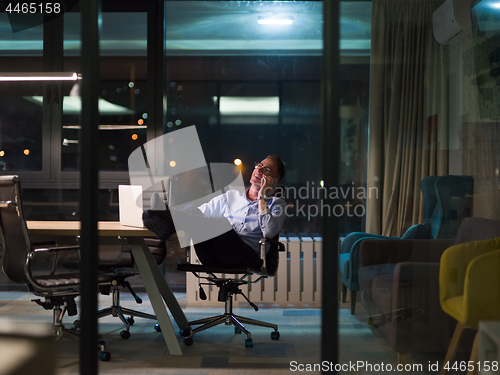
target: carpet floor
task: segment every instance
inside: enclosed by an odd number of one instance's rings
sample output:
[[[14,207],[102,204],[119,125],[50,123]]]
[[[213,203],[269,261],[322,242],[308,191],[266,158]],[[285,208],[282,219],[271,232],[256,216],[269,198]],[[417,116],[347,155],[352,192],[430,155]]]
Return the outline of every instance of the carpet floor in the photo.
[[[108,362],[99,361],[99,374],[195,374],[282,374],[294,372],[318,373],[331,371],[332,367],[321,367],[320,344],[322,332],[321,327],[321,311],[320,306],[260,304],[257,313],[244,302],[235,303],[234,312],[239,315],[278,324],[280,335],[280,340],[271,340],[271,328],[246,326],[252,332],[253,348],[245,348],[245,334],[235,334],[233,327],[222,325],[197,333],[191,346],[184,346],[183,337],[177,336],[184,355],[174,356],[169,354],[162,335],[154,330],[155,321],[138,318],[130,329],[131,337],[123,340],[119,334],[124,328],[118,318],[109,316],[99,320],[99,333],[103,336],[112,359]],[[356,372],[363,374],[387,373],[375,365],[390,364],[394,373],[398,358],[376,328],[368,326],[366,314],[359,303],[356,315],[349,315],[349,305],[339,305],[339,364],[344,364],[345,371],[337,372],[341,374],[352,373],[354,368],[345,366],[360,361],[374,365],[372,370],[356,367]],[[33,295],[21,292],[0,292],[0,317],[17,322],[33,322],[50,325],[53,314],[32,302]],[[55,375],[79,374],[79,358],[78,343],[67,338],[56,342]],[[184,293],[175,294],[188,319],[193,320],[223,313],[223,303],[187,303]],[[407,363],[419,366],[416,371],[406,371],[405,374],[437,374],[429,365],[443,360],[444,354],[408,354]],[[138,306],[128,293],[122,293],[121,304],[125,307],[151,313],[152,308],[145,294],[139,294],[145,302]],[[111,305],[111,297],[101,296],[98,303],[101,308]],[[74,317],[64,317],[64,323],[68,328],[72,325]]]

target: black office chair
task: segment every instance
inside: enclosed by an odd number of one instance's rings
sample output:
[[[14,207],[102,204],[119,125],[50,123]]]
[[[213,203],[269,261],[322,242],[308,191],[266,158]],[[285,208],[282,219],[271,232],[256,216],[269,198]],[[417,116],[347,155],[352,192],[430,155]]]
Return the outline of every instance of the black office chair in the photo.
[[[123,245],[120,254],[116,259],[99,261],[99,272],[112,278],[112,285],[106,289],[101,287],[101,294],[107,294],[112,293],[112,305],[98,311],[98,318],[105,317],[111,315],[120,319],[125,326],[125,330],[120,331],[120,336],[124,339],[130,338],[130,328],[134,323],[134,317],[140,317],[148,319],[157,320],[156,316],[151,314],[123,307],[120,304],[120,288],[126,287],[139,305],[143,300],[137,295],[128,281],[127,278],[140,274],[135,264],[129,245]],[[157,264],[160,265],[165,261],[167,251],[165,242],[155,238],[144,238],[145,241]],[[74,268],[75,264],[65,264],[65,267]],[[159,325],[155,324],[155,330],[160,331]],[[125,315],[131,315],[127,319]]]
[[[58,267],[60,258],[72,253],[77,256],[78,246],[58,246],[54,243],[33,244],[30,237],[23,214],[20,183],[18,176],[0,176],[0,233],[3,238],[3,247],[2,270],[5,276],[10,280],[19,284],[25,284],[30,292],[44,299],[32,300],[45,309],[53,311],[53,331],[57,339],[65,337],[78,341],[79,335],[75,329],[66,329],[62,323],[62,319],[67,312],[70,317],[78,314],[75,299],[80,293],[80,272],[74,272],[63,271]],[[110,354],[106,349],[103,339],[99,337],[98,347],[100,351],[99,358],[107,362],[110,358]],[[111,285],[112,279],[105,275],[99,275],[98,280],[98,286],[104,286]]]
[[[207,283],[200,283],[200,296],[202,300],[207,298],[201,286],[202,284],[209,285],[216,285],[219,289],[218,301],[225,302],[225,311],[223,314],[194,321],[187,323],[191,326],[202,325],[188,332],[183,332],[183,336],[187,336],[183,342],[187,345],[192,345],[194,334],[223,323],[227,325],[234,325],[236,333],[244,332],[247,337],[245,341],[245,347],[253,347],[253,341],[250,332],[245,328],[244,324],[273,328],[274,330],[271,334],[271,339],[278,340],[280,336],[277,325],[240,316],[234,314],[232,309],[233,303],[233,295],[241,294],[257,312],[259,308],[246,297],[241,290],[240,286],[250,283],[254,283],[264,278],[274,276],[278,268],[279,256],[279,252],[285,251],[285,245],[278,241],[279,235],[274,239],[263,238],[259,241],[260,247],[260,255],[262,266],[259,268],[244,268],[210,267],[199,264],[183,263],[176,266],[179,271],[191,272],[198,278],[207,280]],[[272,243],[267,255],[265,252],[266,242]],[[214,274],[235,275],[232,277],[218,277]],[[259,277],[255,280],[248,280],[250,275],[258,275]],[[201,273],[207,274],[207,276],[200,276]]]

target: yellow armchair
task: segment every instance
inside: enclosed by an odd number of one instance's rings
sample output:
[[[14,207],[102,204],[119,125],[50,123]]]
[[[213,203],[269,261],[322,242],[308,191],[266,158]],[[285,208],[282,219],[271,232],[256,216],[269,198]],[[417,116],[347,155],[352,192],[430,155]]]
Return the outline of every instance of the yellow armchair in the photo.
[[[470,242],[450,247],[443,254],[441,259],[439,280],[440,286],[440,301],[443,311],[455,318],[458,322],[441,370],[441,375],[447,374],[446,363],[451,364],[460,344],[464,330],[469,328],[477,330],[479,321],[500,320],[500,238]],[[478,338],[476,333],[470,360],[477,362],[477,344]],[[470,374],[475,372],[469,370]]]

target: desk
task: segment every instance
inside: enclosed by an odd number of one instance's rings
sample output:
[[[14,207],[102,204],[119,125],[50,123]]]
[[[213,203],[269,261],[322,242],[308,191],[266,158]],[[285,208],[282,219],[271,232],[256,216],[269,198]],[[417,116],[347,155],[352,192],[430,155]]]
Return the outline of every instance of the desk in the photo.
[[[175,355],[182,355],[182,351],[165,307],[163,300],[164,300],[178,326],[182,330],[188,328],[188,322],[179,304],[160,271],[156,263],[143,238],[144,237],[154,236],[154,234],[145,228],[131,227],[122,225],[118,222],[103,221],[98,223],[98,232],[100,237],[126,237],[145,286],[147,292],[170,354]],[[80,229],[80,221],[27,221],[27,226],[31,236],[75,236],[79,235]]]

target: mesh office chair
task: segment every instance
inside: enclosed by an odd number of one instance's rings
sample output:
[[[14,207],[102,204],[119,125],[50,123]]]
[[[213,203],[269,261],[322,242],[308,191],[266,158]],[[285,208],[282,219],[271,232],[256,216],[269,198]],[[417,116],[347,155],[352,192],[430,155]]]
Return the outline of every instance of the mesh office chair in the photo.
[[[274,276],[278,268],[279,256],[279,252],[285,252],[285,247],[281,242],[277,241],[279,236],[274,239],[263,238],[259,241],[260,249],[260,255],[262,266],[259,268],[244,268],[211,267],[198,264],[184,263],[177,266],[178,271],[192,272],[198,278],[207,280],[207,283],[200,283],[200,296],[202,300],[207,298],[201,286],[202,284],[218,286],[219,290],[218,300],[225,303],[225,311],[223,314],[189,322],[190,326],[201,325],[189,332],[183,332],[183,336],[187,336],[183,342],[187,345],[192,345],[194,334],[223,323],[226,325],[234,325],[236,333],[244,332],[247,337],[245,341],[245,347],[253,347],[253,341],[250,332],[245,328],[244,324],[256,325],[275,329],[271,334],[271,339],[278,340],[280,336],[277,325],[240,316],[234,314],[232,308],[234,295],[241,294],[257,312],[259,308],[246,297],[241,290],[240,286],[250,283],[254,283],[264,278]],[[267,255],[265,252],[266,242],[272,243]],[[248,280],[250,275],[258,275],[259,277],[255,280]],[[222,274],[227,276],[221,277],[215,276],[218,274]],[[202,273],[208,276],[201,276]]]
[[[13,282],[26,285],[29,291],[42,299],[32,300],[47,310],[53,310],[53,331],[58,339],[65,337],[78,341],[79,337],[75,329],[66,329],[62,323],[62,319],[67,312],[70,317],[78,314],[75,299],[80,293],[80,274],[76,272],[61,271],[57,261],[66,254],[78,252],[78,246],[47,246],[47,244],[32,244],[23,214],[19,176],[0,176],[0,233],[3,238],[3,247],[2,270],[5,276]],[[106,349],[104,341],[99,337],[98,347],[100,351],[99,358],[107,362],[110,358],[110,354]],[[105,275],[99,275],[98,280],[98,286],[111,285],[112,279]]]

